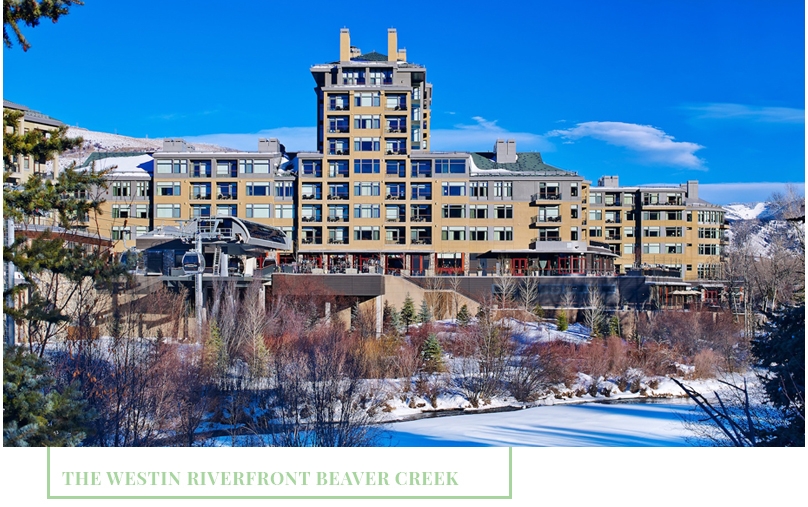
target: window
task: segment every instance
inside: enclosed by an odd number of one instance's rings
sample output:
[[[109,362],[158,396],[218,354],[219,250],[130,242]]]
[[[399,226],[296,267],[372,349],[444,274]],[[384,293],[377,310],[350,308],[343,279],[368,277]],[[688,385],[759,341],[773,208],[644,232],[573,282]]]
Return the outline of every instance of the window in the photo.
[[[129,227],[119,226],[112,226],[112,240],[127,240],[131,239],[131,231]]]
[[[595,227],[590,227],[589,230],[589,236],[592,237],[602,237],[602,228],[599,226]]]
[[[470,182],[470,193],[471,197],[480,198],[488,198],[488,182],[474,182]]]
[[[592,204],[600,204],[602,203],[602,199],[603,197],[601,193],[590,193],[589,198],[589,203]]]
[[[634,254],[634,247],[635,245],[633,243],[623,244],[623,254],[626,255],[630,254]]]
[[[475,219],[484,219],[488,218],[488,205],[469,205],[469,217]]]
[[[380,138],[376,137],[377,138],[354,138],[354,151],[380,151]]]
[[[646,237],[659,237],[660,235],[660,227],[656,226],[653,226],[649,227],[643,227],[643,236]]]
[[[130,209],[130,205],[123,205],[114,204],[112,207],[112,218],[129,218]]]
[[[380,196],[380,182],[358,182],[354,184],[354,196]]]
[[[181,186],[180,182],[157,182],[157,196],[179,196],[181,193]],[[128,188],[127,190],[127,196],[128,194]]]
[[[345,155],[349,154],[349,139],[329,139],[329,155]]]
[[[513,194],[512,189],[512,182],[506,182],[498,181],[494,183],[494,197],[505,198],[511,198]]]
[[[180,218],[180,204],[156,204],[156,218]]]
[[[365,70],[343,70],[342,75],[342,85],[365,85]]]
[[[380,171],[380,159],[358,159],[354,161],[354,174],[378,174]]]
[[[224,205],[220,204],[216,208],[218,216],[228,216],[237,217],[237,205],[233,204],[228,204]]]
[[[337,161],[329,161],[329,178],[340,177],[346,177],[349,175],[348,162],[347,160],[341,160]]]
[[[329,110],[336,111],[349,109],[349,99],[348,95],[343,94],[341,95],[333,95],[329,96]]]
[[[302,163],[302,176],[318,177],[322,177],[322,165],[320,161],[316,160],[304,160]]]
[[[698,216],[700,224],[721,224],[724,220],[724,213],[717,211],[700,211]]]
[[[113,182],[112,187],[112,195],[115,197],[126,197],[130,195],[130,182]],[[166,195],[171,195],[170,193]]]
[[[571,241],[576,241],[578,240],[579,232],[578,227],[571,227],[570,230],[571,237]]]
[[[493,237],[494,241],[513,241],[513,227],[494,227],[494,232]]]
[[[150,206],[147,204],[137,204],[136,207],[135,218],[147,219],[150,218]]]
[[[683,228],[679,227],[666,227],[665,230],[665,236],[668,237],[682,237],[683,235]]]
[[[659,204],[659,194],[657,193],[643,193],[643,204],[648,205],[654,205]]]
[[[386,130],[389,132],[393,132],[406,133],[406,123],[407,119],[405,115],[400,117],[386,117]]]
[[[704,264],[698,263],[698,278],[721,278],[721,266],[716,264]]]
[[[354,128],[359,129],[380,129],[380,115],[354,115]]]
[[[375,70],[370,72],[370,85],[387,85],[392,84],[393,76],[393,70]]]
[[[141,181],[136,183],[136,196],[141,197],[148,197],[150,189],[150,182]]]
[[[285,219],[294,218],[294,206],[290,204],[284,204],[280,205],[274,205],[275,211],[275,218],[280,219]]]
[[[157,160],[157,174],[174,174],[187,173],[188,164],[188,160],[172,159],[174,160],[168,159],[170,160]]]
[[[363,92],[361,93],[356,93],[354,96],[354,102],[355,106],[360,107],[376,107],[380,106],[380,92]]]
[[[380,227],[376,226],[363,226],[361,227],[354,227],[354,239],[358,241],[367,240],[380,240]]]
[[[246,218],[271,218],[271,209],[269,204],[247,204],[246,207]]]
[[[193,161],[193,170],[192,177],[211,177],[211,161]]]
[[[429,160],[413,160],[411,163],[411,173],[412,177],[431,177],[432,173],[432,162]]]
[[[137,236],[141,236],[147,233],[148,233],[148,227],[146,226],[136,226],[136,232],[135,234],[137,238]]]
[[[406,110],[406,94],[387,94],[385,101],[385,105],[386,109],[391,110]]]
[[[217,199],[238,199],[238,184],[234,182],[232,183],[218,183],[216,188],[217,192]]]
[[[23,158],[23,164],[24,170],[30,170],[30,157],[26,157],[28,156],[24,157]]]
[[[406,183],[386,183],[386,199],[406,199]]]
[[[294,193],[294,181],[284,181],[282,182],[275,182],[275,197],[280,198],[291,198]]]
[[[644,254],[657,254],[661,253],[661,245],[658,243],[645,243],[642,245]]]
[[[466,209],[465,205],[443,205],[442,210],[442,218],[466,218]]]
[[[642,213],[642,219],[648,221],[656,221],[661,220],[662,214],[662,212],[658,211],[645,211],[643,212]]]
[[[718,229],[714,228],[703,228],[699,227],[698,230],[698,237],[704,239],[718,239],[719,235],[718,233]]]
[[[321,199],[321,183],[305,183],[301,185],[302,197],[304,199]]]
[[[578,196],[578,184],[577,182],[573,182],[570,186],[570,194],[573,198]]]
[[[406,177],[406,161],[402,160],[386,160],[386,174],[390,176]]]
[[[242,173],[246,173],[250,174],[253,173],[254,169],[253,160],[239,160],[239,172]]]
[[[498,219],[513,219],[513,205],[498,205],[494,207],[494,217]]]
[[[625,237],[630,238],[630,237],[634,237],[634,228],[632,227],[624,227],[623,229],[623,233]]]
[[[191,205],[191,214],[192,218],[207,217],[211,217],[211,206],[207,204],[205,205]]]
[[[427,183],[423,184],[412,184],[411,189],[412,199],[420,200],[427,199],[431,199],[432,195],[431,187],[431,183]]]
[[[465,182],[442,182],[442,196],[466,196],[466,186]]]
[[[469,239],[472,241],[488,241],[488,227],[469,227]]]
[[[466,170],[466,159],[435,159],[435,174],[465,174]]]
[[[267,196],[271,195],[270,190],[271,182],[248,182],[246,185],[246,196]]]
[[[442,240],[449,241],[465,241],[465,227],[442,227],[441,233],[442,235]]]
[[[599,220],[597,221],[602,220],[602,210],[598,209],[596,210],[590,210],[589,213],[589,220],[592,221]]]
[[[217,166],[216,175],[222,177],[220,176],[229,177],[236,177],[237,175],[236,160],[217,160]]]
[[[664,245],[664,249],[665,253],[670,254],[679,254],[683,253],[683,244],[679,243],[675,243],[677,244],[666,244]]]
[[[683,212],[681,210],[677,211],[669,211],[665,212],[665,219],[668,220],[682,220],[683,216]]]
[[[380,205],[376,204],[358,204],[354,206],[354,218],[380,218]]]
[[[270,164],[269,160],[253,160],[253,170],[255,174],[270,174]]]
[[[719,245],[715,244],[699,244],[698,249],[698,255],[709,255],[714,256],[719,255],[720,250]]]

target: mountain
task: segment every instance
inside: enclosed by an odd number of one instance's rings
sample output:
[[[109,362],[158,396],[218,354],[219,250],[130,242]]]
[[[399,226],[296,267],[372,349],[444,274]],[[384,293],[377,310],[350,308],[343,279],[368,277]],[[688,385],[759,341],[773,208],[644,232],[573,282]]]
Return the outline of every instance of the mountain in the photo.
[[[67,137],[82,137],[84,141],[82,145],[59,156],[59,165],[60,169],[70,166],[74,162],[78,165],[82,164],[92,152],[135,152],[139,151],[152,152],[162,151],[163,139],[137,138],[114,134],[93,131],[77,127],[68,127]],[[239,150],[206,143],[188,143],[189,151],[225,152],[234,152]]]
[[[775,214],[771,203],[765,202],[759,202],[755,203],[746,203],[732,204],[723,206],[726,212],[725,217],[728,221],[749,220],[758,220],[765,221],[773,219]]]

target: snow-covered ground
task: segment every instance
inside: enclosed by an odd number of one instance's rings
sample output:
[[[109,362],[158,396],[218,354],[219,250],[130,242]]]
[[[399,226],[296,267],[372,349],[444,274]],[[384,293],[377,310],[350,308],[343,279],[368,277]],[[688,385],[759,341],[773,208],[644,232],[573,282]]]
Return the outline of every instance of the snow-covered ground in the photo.
[[[573,447],[616,446],[620,447],[643,446],[663,447],[696,445],[695,435],[684,425],[683,420],[693,418],[695,406],[684,400],[667,400],[663,402],[643,403],[592,403],[535,407],[517,411],[431,418],[389,424],[379,445],[400,446],[552,446]]]

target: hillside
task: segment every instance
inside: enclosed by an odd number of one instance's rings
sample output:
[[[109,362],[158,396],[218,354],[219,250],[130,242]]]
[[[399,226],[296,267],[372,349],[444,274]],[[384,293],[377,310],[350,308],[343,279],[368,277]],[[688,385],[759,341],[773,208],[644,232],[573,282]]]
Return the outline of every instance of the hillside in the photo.
[[[69,127],[67,133],[68,137],[83,137],[84,143],[80,147],[60,155],[59,160],[59,168],[65,168],[74,163],[81,165],[92,152],[129,152],[138,151],[157,152],[162,150],[163,139],[137,138],[114,134],[93,131],[77,127]],[[234,152],[239,150],[211,144],[199,143],[188,143],[189,150],[196,151]]]

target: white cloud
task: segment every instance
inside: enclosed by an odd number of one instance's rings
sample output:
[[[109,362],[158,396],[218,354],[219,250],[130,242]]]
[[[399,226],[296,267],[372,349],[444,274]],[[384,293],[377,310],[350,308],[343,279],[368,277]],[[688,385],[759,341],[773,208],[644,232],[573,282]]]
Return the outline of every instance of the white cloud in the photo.
[[[764,107],[730,103],[713,103],[697,106],[689,106],[685,108],[697,112],[696,118],[701,119],[735,119],[769,123],[803,124],[805,119],[804,109],[781,107]]]
[[[696,143],[675,141],[673,137],[661,130],[651,126],[619,122],[604,122],[594,121],[576,124],[577,126],[569,129],[555,130],[548,133],[548,137],[561,137],[569,141],[589,137],[617,146],[623,147],[641,154],[646,161],[698,170],[706,170],[703,159],[697,157],[694,153],[704,147]]]
[[[787,183],[779,182],[750,182],[746,183],[699,183],[699,197],[707,201],[720,205],[734,203],[741,203],[760,202],[767,201],[770,196],[776,192],[785,193]],[[805,190],[805,182],[791,183],[798,191],[804,194]]]
[[[209,134],[197,136],[185,136],[184,139],[189,142],[207,143],[247,151],[257,151],[259,138],[278,138],[288,151],[316,151],[316,127],[283,127],[279,128],[262,130],[256,133],[229,133]]]
[[[472,117],[474,124],[458,124],[449,129],[432,129],[431,149],[435,151],[488,151],[492,150],[497,139],[512,139],[516,141],[518,151],[553,151],[553,146],[542,135],[526,132],[511,132],[497,125],[497,120],[491,121],[479,116]]]

